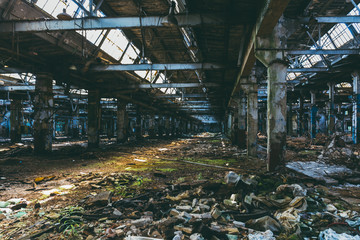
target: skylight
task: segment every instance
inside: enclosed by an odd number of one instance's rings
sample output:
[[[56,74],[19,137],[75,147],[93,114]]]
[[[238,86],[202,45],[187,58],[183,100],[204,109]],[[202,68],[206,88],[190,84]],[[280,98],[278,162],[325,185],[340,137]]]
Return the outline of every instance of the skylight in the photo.
[[[318,48],[323,49],[335,49],[340,48],[346,44],[350,41],[355,38],[349,28],[355,28],[355,34],[360,34],[360,24],[356,23],[345,25],[347,24],[340,23],[335,25],[314,44],[310,49],[314,50]],[[300,65],[305,68],[311,68],[319,62],[323,60],[320,55],[304,55],[299,57]],[[292,73],[288,73],[287,80],[293,80],[302,74],[296,75]],[[359,11],[355,8],[353,8],[348,15],[360,15]],[[325,59],[328,55],[324,55]]]
[[[107,30],[83,30],[75,31],[79,34],[83,36],[92,43],[98,47],[102,41],[101,49],[115,59],[119,61],[123,64],[133,64],[137,58],[140,53],[139,49],[132,44],[127,38],[123,32],[119,29],[112,29],[106,36]],[[77,5],[81,3],[75,3],[76,0],[38,0],[36,5],[41,8],[45,11],[53,16],[54,18],[66,8],[66,12],[74,18],[86,17],[87,15],[83,9],[89,9],[89,0],[83,1],[83,8]],[[105,17],[105,14],[98,10],[96,14],[99,17]],[[145,74],[141,74],[140,77]]]

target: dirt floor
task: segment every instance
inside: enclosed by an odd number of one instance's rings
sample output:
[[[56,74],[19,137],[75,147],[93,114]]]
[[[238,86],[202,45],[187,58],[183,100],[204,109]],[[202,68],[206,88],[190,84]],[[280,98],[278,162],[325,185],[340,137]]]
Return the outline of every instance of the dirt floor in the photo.
[[[179,139],[146,139],[140,142],[133,142],[122,145],[104,141],[98,151],[87,151],[84,142],[56,142],[53,154],[44,156],[34,156],[30,147],[22,144],[14,145],[2,144],[0,148],[0,239],[176,239],[276,239],[316,239],[322,234],[333,234],[325,230],[334,229],[336,234],[357,235],[359,223],[352,226],[345,220],[357,221],[360,191],[356,185],[357,171],[345,176],[329,175],[334,182],[328,183],[285,168],[276,173],[266,173],[266,168],[264,148],[266,139],[260,136],[259,158],[247,158],[245,151],[234,146],[221,134],[204,133],[197,136]],[[330,139],[324,139],[319,146],[305,138],[289,138],[286,157],[289,162],[314,162],[319,160],[319,156],[326,160]],[[350,158],[344,162],[355,171],[358,163]],[[347,145],[331,151],[342,153]],[[353,155],[356,155],[356,149],[351,149]],[[345,179],[354,180],[352,185]]]

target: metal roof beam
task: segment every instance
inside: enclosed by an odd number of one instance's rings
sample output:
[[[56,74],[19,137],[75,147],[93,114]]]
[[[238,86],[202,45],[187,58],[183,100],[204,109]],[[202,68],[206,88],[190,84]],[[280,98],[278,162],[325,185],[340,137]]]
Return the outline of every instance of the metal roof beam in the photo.
[[[292,73],[297,72],[301,73],[308,72],[315,72],[313,73],[320,72],[328,72],[329,70],[328,68],[320,67],[315,67],[311,68],[289,68],[288,67],[287,72],[294,72]]]
[[[250,36],[247,42],[241,51],[242,60],[240,68],[228,103],[228,106],[230,106],[232,99],[236,94],[239,90],[240,86],[240,79],[249,75],[250,74],[256,60],[255,58],[254,51],[255,49],[254,44],[256,37],[269,35],[273,30],[286,8],[290,0],[265,0],[258,14],[256,22],[250,31]]]
[[[312,20],[314,20],[318,23],[327,24],[346,23],[350,23],[348,24],[355,23],[360,23],[360,16],[318,16],[320,17],[316,17],[310,18],[311,17],[299,18],[300,22],[304,23],[308,23]]]
[[[207,87],[218,87],[219,85],[220,84],[212,83],[202,83],[204,84],[198,83],[165,83],[161,84],[143,84],[126,86],[123,88],[134,89],[143,89],[162,88],[188,88]]]
[[[156,97],[159,98],[205,98],[207,97],[206,94],[186,94],[182,95],[174,94],[165,94],[161,95],[157,95]]]
[[[30,72],[24,69],[9,67],[2,67],[4,68],[0,68],[0,74],[9,73],[27,73]]]
[[[85,30],[108,29],[114,29],[119,28],[124,29],[129,28],[152,27],[166,27],[162,24],[163,16],[146,16],[144,17],[133,17],[125,17],[83,18],[67,20],[58,20],[54,19],[48,20],[25,20],[27,21],[20,20],[6,21],[0,22],[0,33],[29,32],[41,32],[75,30]],[[224,25],[225,23],[223,19],[210,15],[191,14],[187,15],[176,15],[178,23],[178,27],[184,27],[206,25]]]
[[[32,86],[0,86],[0,91],[11,91],[9,92],[16,91],[35,91],[35,85],[30,85]],[[54,85],[53,88],[53,90],[64,90],[64,87]]]
[[[337,49],[333,50],[323,49],[305,50],[285,49],[256,49],[256,51],[283,51],[289,54],[296,55],[356,55],[360,54],[360,49]]]
[[[91,71],[95,71],[99,72],[104,71],[148,71],[155,70],[160,71],[165,70],[169,71],[174,70],[194,70],[201,69],[205,70],[224,69],[225,67],[219,64],[211,63],[166,63],[164,64],[120,64],[102,65],[98,65],[94,66],[89,69]]]

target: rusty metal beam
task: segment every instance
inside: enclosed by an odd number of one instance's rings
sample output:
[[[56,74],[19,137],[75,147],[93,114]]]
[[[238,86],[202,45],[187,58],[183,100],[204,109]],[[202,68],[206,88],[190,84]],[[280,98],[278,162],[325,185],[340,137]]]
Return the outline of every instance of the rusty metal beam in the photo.
[[[84,30],[107,29],[114,29],[119,28],[124,29],[129,28],[152,27],[166,27],[162,24],[163,16],[147,16],[145,17],[117,17],[95,18],[84,18],[68,20],[59,20],[55,19],[45,20],[17,20],[0,22],[0,33],[29,32],[41,32],[75,30]],[[223,25],[226,23],[223,19],[209,15],[190,14],[188,15],[177,15],[178,27],[183,27],[207,25]]]

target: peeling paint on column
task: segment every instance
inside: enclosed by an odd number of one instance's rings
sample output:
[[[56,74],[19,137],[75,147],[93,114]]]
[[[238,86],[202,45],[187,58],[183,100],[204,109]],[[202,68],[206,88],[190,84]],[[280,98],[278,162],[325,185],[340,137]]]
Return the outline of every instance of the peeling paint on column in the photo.
[[[139,107],[137,107],[136,110],[136,116],[135,133],[136,139],[138,140],[142,139],[142,126],[141,124],[142,118]]]
[[[334,98],[335,90],[334,88],[335,84],[333,83],[328,83],[329,91],[329,100],[328,107],[329,111],[328,122],[329,120],[328,127],[328,131],[329,135],[333,134],[334,133],[335,123],[334,106]]]
[[[360,81],[359,74],[358,72],[354,72],[352,73],[353,83],[353,104],[352,123],[352,135],[353,141],[355,144],[359,143],[360,133],[359,135],[360,129]]]
[[[126,102],[124,102],[118,99],[117,106],[117,143],[122,143],[126,142],[127,138],[127,129],[125,124],[126,106]]]
[[[150,115],[149,118],[149,136],[152,138],[154,138],[156,134],[155,133],[155,122],[154,115]]]
[[[99,90],[89,90],[88,93],[88,148],[95,148],[99,147],[99,131],[101,114],[100,103],[100,97]]]
[[[310,91],[311,95],[311,117],[310,122],[311,124],[310,129],[311,137],[314,138],[316,137],[316,128],[317,130],[316,122],[316,118],[318,110],[318,109],[316,105],[316,93],[312,91]]]
[[[41,73],[37,75],[36,79],[35,92],[34,105],[35,109],[34,124],[34,151],[39,154],[52,151],[52,141],[53,115],[53,109],[52,76],[48,74]]]
[[[276,168],[284,164],[284,158],[286,142],[286,77],[287,67],[284,63],[278,62],[274,62],[268,66],[268,128],[267,132],[268,138],[267,146],[268,162],[268,171],[276,170]]]
[[[258,122],[258,95],[256,79],[253,75],[249,79],[248,99],[247,116],[247,155],[252,157],[256,157],[257,155],[257,144]]]
[[[266,66],[268,67],[268,83],[267,116],[267,137],[268,135],[267,144],[267,167],[268,171],[273,171],[284,165],[284,159],[286,143],[286,113],[287,109],[286,84],[287,64],[284,60],[284,52],[280,51],[261,51],[255,53],[257,58]],[[273,49],[286,48],[286,40],[291,33],[296,30],[293,20],[286,20],[282,17],[279,21],[277,26],[274,29],[271,35],[263,38],[257,37],[256,42],[256,48]]]
[[[170,121],[169,117],[165,116],[165,133],[167,137],[170,135]]]
[[[14,98],[11,103],[10,108],[11,113],[10,118],[10,138],[12,143],[20,142],[21,140],[21,105],[21,100],[16,98]]]
[[[246,111],[246,107],[247,103],[246,96],[243,92],[240,97],[240,99],[238,109],[238,126],[239,130],[238,135],[239,142],[238,140],[239,147],[245,149],[246,147],[246,116],[247,118]]]

